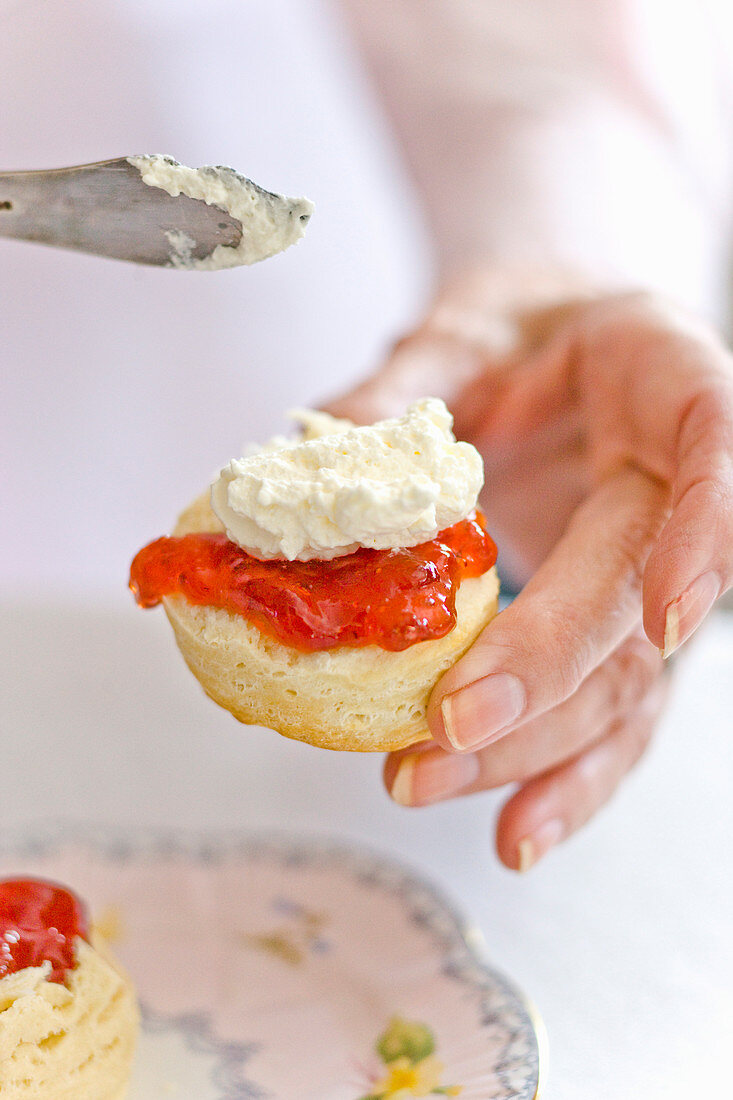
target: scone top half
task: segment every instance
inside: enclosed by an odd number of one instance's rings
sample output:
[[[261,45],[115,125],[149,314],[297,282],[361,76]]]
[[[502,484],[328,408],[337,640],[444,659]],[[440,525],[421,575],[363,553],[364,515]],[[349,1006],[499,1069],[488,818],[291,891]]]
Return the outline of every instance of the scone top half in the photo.
[[[229,462],[211,488],[181,515],[172,538],[160,539],[146,547],[133,562],[130,585],[143,606],[163,602],[183,656],[209,696],[245,723],[268,726],[287,736],[327,748],[367,751],[393,750],[427,738],[426,705],[435,681],[463,654],[497,611],[496,550],[475,507],[484,476],[480,457],[471,445],[454,441],[451,416],[441,401],[426,399],[411,406],[405,415],[364,428],[317,413],[298,412],[304,434],[297,440],[276,439],[252,455]]]

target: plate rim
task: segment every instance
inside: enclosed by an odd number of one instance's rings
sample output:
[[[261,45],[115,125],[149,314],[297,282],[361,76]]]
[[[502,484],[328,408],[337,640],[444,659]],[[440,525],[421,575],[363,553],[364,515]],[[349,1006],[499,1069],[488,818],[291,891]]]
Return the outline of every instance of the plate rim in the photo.
[[[86,847],[110,862],[122,862],[142,855],[157,858],[183,857],[206,863],[215,860],[276,856],[287,865],[324,861],[341,866],[360,881],[375,884],[399,897],[407,905],[411,920],[426,925],[438,943],[445,973],[481,992],[489,986],[500,989],[523,1015],[534,1044],[534,1093],[508,1093],[506,1099],[541,1100],[547,1080],[549,1042],[546,1026],[532,999],[491,961],[486,938],[478,924],[471,920],[449,892],[430,875],[401,857],[364,841],[330,831],[295,832],[287,829],[194,828],[146,826],[126,827],[104,824],[49,821],[0,831],[0,857],[26,858],[50,856],[68,846]],[[441,920],[433,924],[417,903],[427,901]],[[467,972],[465,966],[482,975],[483,985]],[[463,960],[451,960],[457,946],[463,955]]]

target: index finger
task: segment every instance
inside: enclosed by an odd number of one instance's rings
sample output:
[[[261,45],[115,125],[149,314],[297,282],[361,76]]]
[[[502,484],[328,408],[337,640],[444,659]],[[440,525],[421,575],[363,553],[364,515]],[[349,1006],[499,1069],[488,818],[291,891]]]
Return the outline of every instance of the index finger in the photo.
[[[596,427],[594,461],[598,469],[612,469],[619,459],[632,454],[641,465],[671,486],[671,514],[648,561],[644,582],[644,624],[648,638],[667,655],[697,627],[718,596],[733,584],[733,358],[720,339],[704,324],[667,303],[641,294],[601,303],[591,312],[578,350],[588,409]]]
[[[717,598],[730,587],[733,580],[733,382],[720,378],[701,387],[682,418],[677,445],[678,470],[673,485],[672,512],[648,561],[644,581],[645,626],[648,635],[667,657],[697,628]]]

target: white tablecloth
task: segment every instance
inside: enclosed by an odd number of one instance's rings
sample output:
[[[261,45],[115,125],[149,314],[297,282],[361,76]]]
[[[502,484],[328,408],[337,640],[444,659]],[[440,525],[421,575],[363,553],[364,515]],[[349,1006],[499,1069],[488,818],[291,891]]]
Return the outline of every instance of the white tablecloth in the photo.
[[[2,779],[0,825],[5,833],[29,831],[52,822],[186,829],[279,828],[358,839],[409,861],[447,890],[484,930],[493,962],[517,980],[538,1005],[550,1037],[550,1073],[544,1100],[716,1100],[730,1094],[729,1053],[733,1029],[733,882],[731,867],[733,743],[733,617],[721,614],[711,622],[681,670],[665,726],[647,759],[600,817],[525,878],[503,870],[493,852],[493,821],[499,797],[489,795],[415,812],[390,804],[380,784],[380,758],[322,752],[237,723],[205,699],[177,654],[163,613],[140,612],[121,597],[115,605],[3,605]]]

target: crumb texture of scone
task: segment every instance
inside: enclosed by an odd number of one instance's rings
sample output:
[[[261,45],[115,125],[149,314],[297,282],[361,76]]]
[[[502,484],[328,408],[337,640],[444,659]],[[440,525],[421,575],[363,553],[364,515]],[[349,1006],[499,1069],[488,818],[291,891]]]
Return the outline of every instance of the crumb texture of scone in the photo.
[[[479,577],[463,580],[456,597],[457,626],[443,638],[418,643],[400,652],[387,651],[379,646],[339,647],[319,652],[304,652],[279,642],[239,616],[217,608],[189,604],[183,596],[165,597],[163,602],[184,659],[209,696],[244,723],[269,727],[286,736],[326,748],[357,751],[391,751],[427,739],[426,709],[430,693],[437,679],[462,656],[496,612],[499,586],[495,568]],[[209,506],[207,495],[197,499],[180,517],[174,534],[223,530]]]
[[[93,945],[77,939],[77,966],[68,973],[65,985],[45,980],[49,964],[27,968],[0,979],[0,1097],[4,1100],[125,1100],[139,1027],[139,1013],[132,984],[110,956],[105,944],[96,938]]]

